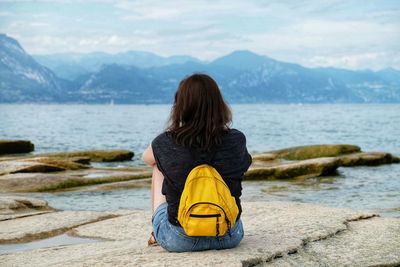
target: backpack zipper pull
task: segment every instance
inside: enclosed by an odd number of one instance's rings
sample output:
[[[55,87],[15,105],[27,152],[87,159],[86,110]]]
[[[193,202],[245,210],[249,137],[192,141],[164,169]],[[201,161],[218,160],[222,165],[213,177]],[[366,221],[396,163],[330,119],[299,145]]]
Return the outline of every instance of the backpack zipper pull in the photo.
[[[219,234],[219,220],[217,216],[216,218],[216,235],[218,238]]]
[[[231,224],[229,220],[227,219],[228,233],[231,238]]]

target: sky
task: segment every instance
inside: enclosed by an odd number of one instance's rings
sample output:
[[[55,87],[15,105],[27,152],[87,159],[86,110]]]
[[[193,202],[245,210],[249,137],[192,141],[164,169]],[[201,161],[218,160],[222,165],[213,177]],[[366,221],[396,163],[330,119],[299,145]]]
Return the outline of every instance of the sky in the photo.
[[[400,0],[244,0],[214,0],[208,1],[190,0],[158,0],[134,1],[112,0],[94,1],[89,0],[29,1],[0,1],[0,32],[17,39],[29,54],[84,53],[99,51],[114,53],[135,50],[152,52],[163,56],[180,55],[188,55],[208,61],[227,54],[235,50],[247,50],[279,60],[296,63],[309,67],[329,66],[350,69],[370,69],[377,70],[389,67],[400,69]]]

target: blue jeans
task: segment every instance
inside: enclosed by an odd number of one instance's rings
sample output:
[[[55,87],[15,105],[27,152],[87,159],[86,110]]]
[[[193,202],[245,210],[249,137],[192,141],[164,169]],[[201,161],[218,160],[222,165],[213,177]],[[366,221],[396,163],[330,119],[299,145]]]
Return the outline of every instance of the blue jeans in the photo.
[[[171,224],[168,220],[168,215],[167,210],[168,204],[165,202],[158,207],[153,215],[152,222],[155,238],[159,245],[168,251],[173,252],[177,252],[198,251],[216,249],[224,249],[233,248],[237,246],[243,238],[244,234],[242,221],[239,219],[231,230],[231,236],[229,236],[227,232],[225,235],[218,237],[191,237],[186,235],[182,227]]]

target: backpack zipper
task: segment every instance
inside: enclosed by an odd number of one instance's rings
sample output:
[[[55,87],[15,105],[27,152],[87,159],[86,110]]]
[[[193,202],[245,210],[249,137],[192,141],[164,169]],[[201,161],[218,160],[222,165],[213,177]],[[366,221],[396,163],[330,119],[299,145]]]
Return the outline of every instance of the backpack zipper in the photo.
[[[189,217],[203,218],[214,217],[221,217],[221,214],[189,214]]]

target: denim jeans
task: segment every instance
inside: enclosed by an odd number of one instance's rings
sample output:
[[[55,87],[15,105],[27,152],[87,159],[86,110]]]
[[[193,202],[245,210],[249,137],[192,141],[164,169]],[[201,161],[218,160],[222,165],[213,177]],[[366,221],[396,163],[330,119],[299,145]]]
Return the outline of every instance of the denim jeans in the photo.
[[[167,208],[169,204],[163,203],[158,207],[153,216],[152,221],[155,238],[159,245],[168,251],[173,252],[177,252],[198,251],[216,249],[226,249],[236,247],[243,238],[244,234],[242,221],[239,219],[231,230],[231,237],[227,232],[225,235],[217,237],[191,237],[186,235],[182,227],[171,224],[168,220]]]

